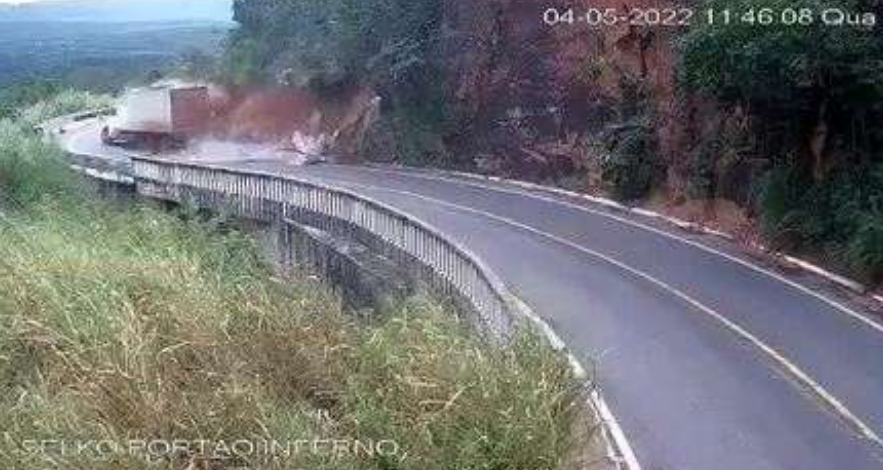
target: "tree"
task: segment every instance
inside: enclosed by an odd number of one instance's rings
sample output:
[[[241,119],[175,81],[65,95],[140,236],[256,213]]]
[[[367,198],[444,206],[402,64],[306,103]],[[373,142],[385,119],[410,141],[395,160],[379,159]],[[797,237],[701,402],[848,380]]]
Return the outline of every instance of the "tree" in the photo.
[[[444,76],[439,45],[442,35],[442,0],[236,0],[234,4],[234,20],[240,25],[230,37],[222,70],[227,79],[236,83],[261,81],[311,87],[317,91],[336,90],[338,85],[355,83],[371,86],[381,97],[391,131],[406,138],[421,135],[419,146],[401,143],[401,148],[410,148],[419,153],[423,147],[439,148],[447,113],[443,87]]]
[[[731,14],[731,23],[699,21],[683,38],[681,71],[683,82],[688,88],[712,94],[725,104],[742,106],[759,122],[760,142],[774,144],[758,150],[765,152],[797,155],[797,164],[808,168],[818,182],[835,163],[835,157],[855,158],[872,154],[883,142],[883,133],[869,124],[883,117],[883,39],[878,30],[845,25],[839,26],[824,25],[820,16],[825,9],[835,9],[849,12],[876,11],[882,14],[880,2],[875,0],[709,0],[703,5],[721,12],[727,9]],[[784,25],[792,20],[806,24]]]

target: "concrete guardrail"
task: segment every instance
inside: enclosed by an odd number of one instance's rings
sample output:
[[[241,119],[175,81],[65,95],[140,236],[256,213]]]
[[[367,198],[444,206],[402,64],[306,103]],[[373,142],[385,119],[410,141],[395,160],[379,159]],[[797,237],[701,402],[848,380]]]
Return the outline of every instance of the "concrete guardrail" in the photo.
[[[356,239],[374,238],[390,249],[412,258],[431,270],[441,281],[445,290],[465,300],[475,316],[472,322],[484,334],[498,340],[507,338],[513,331],[518,307],[505,285],[472,252],[443,236],[439,230],[382,203],[346,190],[315,182],[302,180],[276,174],[250,170],[234,170],[202,163],[198,164],[144,157],[132,157],[132,169],[138,193],[151,198],[192,204],[197,207],[233,211],[236,215],[269,221],[310,220],[313,225]]]

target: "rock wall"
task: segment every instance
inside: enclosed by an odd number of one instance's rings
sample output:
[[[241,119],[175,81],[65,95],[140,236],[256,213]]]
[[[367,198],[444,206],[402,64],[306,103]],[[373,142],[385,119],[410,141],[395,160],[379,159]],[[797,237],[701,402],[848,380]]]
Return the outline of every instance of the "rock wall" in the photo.
[[[641,28],[624,25],[595,28],[583,24],[548,26],[543,21],[543,12],[550,8],[585,12],[589,7],[599,9],[614,8],[624,13],[633,8],[671,8],[688,0],[581,0],[577,2],[522,0],[446,0],[446,30],[451,32],[446,51],[453,97],[472,133],[488,136],[480,150],[479,164],[487,170],[540,179],[557,176],[575,167],[594,168],[597,156],[581,142],[618,122],[631,99],[623,85],[624,81],[640,82],[649,95],[649,107],[661,159],[670,170],[666,180],[676,187],[683,186],[678,175],[684,164],[682,155],[693,145],[702,126],[715,111],[713,104],[696,97],[679,96],[675,86],[676,64],[675,42],[678,27]]]

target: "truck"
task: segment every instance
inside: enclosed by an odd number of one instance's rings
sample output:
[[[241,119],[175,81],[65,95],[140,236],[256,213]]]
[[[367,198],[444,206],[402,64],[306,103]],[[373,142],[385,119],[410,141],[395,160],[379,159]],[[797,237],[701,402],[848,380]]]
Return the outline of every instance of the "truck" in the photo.
[[[211,117],[211,110],[208,87],[199,85],[158,84],[142,88],[132,89],[125,93],[114,117],[102,128],[101,139],[104,144],[136,149],[146,149],[157,152],[184,147],[189,140],[207,131]]]

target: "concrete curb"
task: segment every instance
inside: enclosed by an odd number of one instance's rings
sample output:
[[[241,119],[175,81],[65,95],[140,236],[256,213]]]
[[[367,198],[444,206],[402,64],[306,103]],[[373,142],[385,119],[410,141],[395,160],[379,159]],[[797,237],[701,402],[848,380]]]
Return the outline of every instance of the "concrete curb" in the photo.
[[[610,199],[522,181],[455,171],[416,168],[397,165],[367,165],[377,168],[414,170],[481,181],[488,181],[508,184],[528,190],[541,192],[589,202],[619,213],[631,214],[663,222],[686,231],[715,236],[734,243],[737,239],[734,235],[713,229],[701,224],[687,221],[638,207],[631,207]],[[443,238],[481,270],[489,282],[517,316],[522,316],[537,327],[554,349],[563,353],[569,362],[575,377],[587,383],[591,378],[578,358],[569,351],[565,343],[548,323],[533,312],[529,306],[513,295],[495,273],[465,247],[452,242],[442,235],[441,231],[403,214],[404,217]],[[640,465],[621,427],[597,388],[592,386],[588,399],[589,405],[602,426],[602,436],[606,446],[607,459],[618,469],[641,470]],[[833,273],[806,261],[769,249],[763,245],[752,243],[749,247],[754,248],[855,292],[865,294],[869,293],[869,288],[849,278]],[[85,168],[77,168],[94,178],[107,179],[112,174]],[[304,181],[308,184],[327,187],[340,192],[349,192],[342,188],[310,181]],[[364,196],[357,196],[381,207],[387,206]],[[883,295],[875,295],[869,297],[883,305]],[[197,166],[205,168],[215,166],[201,162]],[[248,171],[254,174],[263,174],[259,171]],[[178,164],[185,164],[194,162],[174,162]],[[74,126],[85,125],[77,122]]]
[[[442,230],[372,198],[357,194],[347,189],[332,184],[288,176],[282,176],[261,170],[246,170],[241,173],[289,179],[308,185],[350,195],[355,198],[360,199],[401,217],[444,240],[479,269],[514,316],[524,318],[539,330],[553,349],[565,355],[576,379],[586,384],[589,380],[588,373],[577,357],[569,351],[565,343],[548,323],[535,313],[532,308],[516,296],[495,272],[480,258],[463,245],[449,239]],[[602,425],[602,437],[605,443],[607,458],[618,470],[643,470],[640,465],[621,427],[597,388],[592,385],[588,403],[596,417]],[[190,166],[221,171],[232,171],[223,165],[207,163],[180,162],[168,159],[131,155],[133,159],[171,163],[180,166]]]
[[[376,168],[397,168],[421,171],[465,178],[474,180],[508,184],[532,191],[539,191],[590,202],[620,212],[628,213],[664,222],[685,231],[714,236],[734,243],[738,237],[729,233],[713,229],[703,224],[687,221],[657,212],[637,207],[628,206],[608,198],[590,195],[525,181],[458,171],[419,168],[400,165],[367,165]],[[871,291],[871,287],[842,275],[837,274],[808,261],[771,249],[761,244],[751,242],[748,247],[761,251],[777,259],[782,260],[804,271],[821,277],[832,283],[858,294],[866,295]],[[883,306],[883,295],[872,295],[871,298]]]
[[[516,311],[541,331],[553,349],[566,356],[574,375],[578,380],[591,385],[588,401],[590,407],[601,425],[603,439],[606,449],[606,458],[619,470],[643,470],[618,421],[610,410],[599,389],[591,381],[590,375],[577,357],[567,348],[566,344],[548,323],[534,312],[531,307],[517,297],[513,295],[510,300]]]
[[[683,230],[714,236],[734,243],[738,237],[729,233],[713,229],[703,224],[687,221],[638,207],[628,206],[608,198],[591,195],[520,180],[460,171],[425,168],[394,164],[366,164],[365,166],[379,168],[396,168],[421,171],[461,177],[476,180],[510,184],[525,189],[544,192],[586,201],[614,210],[665,222]],[[795,266],[802,270],[819,276],[837,285],[859,294],[865,295],[872,291],[870,287],[845,276],[837,274],[808,261],[770,249],[762,244],[750,243],[748,247],[761,251]],[[102,115],[102,110],[78,113],[74,115],[59,117],[40,126],[45,132],[47,124],[61,124],[61,129],[72,122],[78,127],[86,124],[90,118],[96,118]],[[869,297],[883,306],[883,295],[873,295]]]

